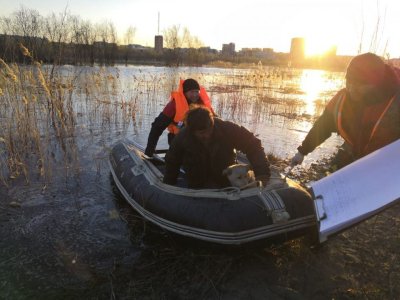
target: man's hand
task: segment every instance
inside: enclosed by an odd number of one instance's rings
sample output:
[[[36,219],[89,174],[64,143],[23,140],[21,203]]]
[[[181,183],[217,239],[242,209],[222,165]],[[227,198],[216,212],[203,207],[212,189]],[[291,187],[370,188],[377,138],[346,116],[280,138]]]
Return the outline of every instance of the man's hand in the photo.
[[[146,148],[144,154],[145,152],[145,155],[149,156],[147,157],[152,157],[155,151],[155,149]]]
[[[299,152],[297,152],[294,156],[291,161],[291,167],[293,167],[297,165],[300,165],[302,163],[304,159],[304,155]]]
[[[260,175],[256,177],[256,181],[261,181],[263,187],[264,187],[268,184],[270,177],[271,176],[264,175]]]

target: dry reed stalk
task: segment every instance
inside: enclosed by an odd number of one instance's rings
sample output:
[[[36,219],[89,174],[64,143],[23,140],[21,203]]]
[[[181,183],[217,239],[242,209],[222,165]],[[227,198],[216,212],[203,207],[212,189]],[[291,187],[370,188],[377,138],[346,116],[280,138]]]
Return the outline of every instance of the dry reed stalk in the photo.
[[[56,163],[51,156],[55,142],[60,145],[64,155],[64,168],[66,177],[73,173],[79,172],[78,153],[75,139],[77,116],[85,114],[89,123],[101,123],[100,127],[109,126],[110,122],[121,123],[126,129],[131,121],[136,122],[138,111],[143,108],[143,100],[137,94],[147,95],[147,102],[157,103],[160,93],[164,93],[162,85],[165,81],[154,74],[150,83],[142,79],[135,81],[133,94],[128,97],[121,98],[119,94],[121,89],[118,71],[112,74],[102,69],[96,74],[83,76],[77,81],[77,76],[70,78],[63,75],[54,68],[45,68],[39,63],[33,60],[29,52],[25,47],[21,46],[22,53],[32,59],[32,65],[20,67],[16,65],[9,65],[0,59],[0,105],[5,108],[0,114],[6,121],[2,123],[3,133],[0,137],[1,172],[0,179],[5,183],[9,179],[17,178],[22,174],[28,183],[31,172],[36,172],[48,182],[51,177],[51,171]],[[77,112],[72,93],[76,93],[84,91],[85,100],[81,106],[81,112]],[[35,163],[32,166],[32,158]]]

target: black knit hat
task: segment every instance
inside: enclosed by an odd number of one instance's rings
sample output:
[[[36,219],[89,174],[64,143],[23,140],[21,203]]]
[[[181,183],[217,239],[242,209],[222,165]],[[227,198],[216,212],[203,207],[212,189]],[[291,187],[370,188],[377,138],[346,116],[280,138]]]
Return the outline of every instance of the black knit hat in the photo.
[[[200,87],[197,81],[193,79],[189,78],[190,79],[186,79],[183,83],[183,92],[185,93],[192,90],[200,90]]]

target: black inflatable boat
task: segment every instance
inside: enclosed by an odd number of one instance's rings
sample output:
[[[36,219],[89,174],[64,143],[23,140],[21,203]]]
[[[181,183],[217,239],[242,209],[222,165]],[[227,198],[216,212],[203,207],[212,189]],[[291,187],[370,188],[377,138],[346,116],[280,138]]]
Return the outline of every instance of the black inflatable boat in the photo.
[[[243,190],[233,187],[221,189],[193,189],[185,188],[184,174],[182,173],[176,186],[167,185],[162,182],[165,165],[163,159],[157,155],[149,159],[143,152],[143,147],[133,141],[124,140],[118,143],[112,148],[109,161],[111,172],[117,187],[125,198],[136,211],[149,221],[165,229],[178,234],[198,239],[221,244],[241,244],[282,235],[291,238],[317,231],[317,221],[315,216],[314,201],[309,193],[293,181],[282,178],[278,172],[272,172],[272,183],[264,187],[256,187]]]

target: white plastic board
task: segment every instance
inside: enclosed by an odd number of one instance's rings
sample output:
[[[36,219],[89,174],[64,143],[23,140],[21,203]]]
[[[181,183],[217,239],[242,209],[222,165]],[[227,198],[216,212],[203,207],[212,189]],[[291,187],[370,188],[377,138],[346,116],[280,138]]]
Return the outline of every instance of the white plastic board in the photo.
[[[315,200],[317,215],[320,221],[319,236],[321,242],[325,241],[328,236],[351,226],[377,213],[390,205],[395,204],[400,198],[400,139],[366,156],[322,179],[310,185],[315,196]]]

